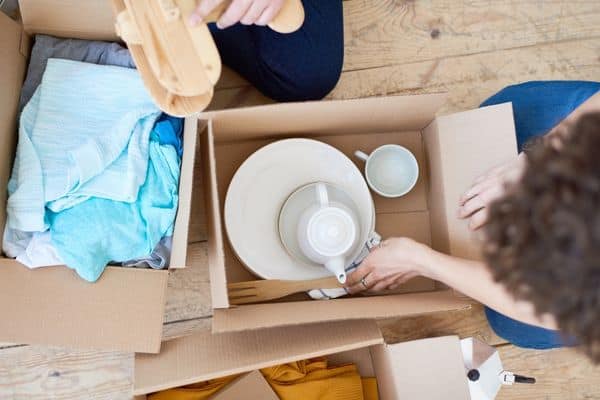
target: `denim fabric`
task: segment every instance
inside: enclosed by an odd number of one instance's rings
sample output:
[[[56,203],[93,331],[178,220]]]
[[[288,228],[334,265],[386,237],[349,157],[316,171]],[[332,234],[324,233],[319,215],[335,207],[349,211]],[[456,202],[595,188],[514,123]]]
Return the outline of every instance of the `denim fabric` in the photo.
[[[512,101],[517,139],[519,150],[530,139],[536,136],[545,134],[571,113],[576,108],[586,100],[600,90],[600,83],[596,82],[576,81],[533,81],[507,87],[483,102],[481,107]],[[575,345],[575,340],[571,338],[564,338],[559,332],[529,325],[512,319],[486,307],[485,313],[490,325],[497,335],[518,346],[526,348],[543,349]]]

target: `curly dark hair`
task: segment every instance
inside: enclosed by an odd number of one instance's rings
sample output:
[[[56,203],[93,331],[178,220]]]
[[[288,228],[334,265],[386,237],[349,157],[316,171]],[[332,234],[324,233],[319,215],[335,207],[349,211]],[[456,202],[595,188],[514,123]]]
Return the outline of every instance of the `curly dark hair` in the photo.
[[[554,316],[564,337],[574,338],[595,363],[600,363],[600,113],[590,113],[580,117],[578,121],[564,131],[559,146],[548,140],[540,141],[527,149],[527,165],[520,181],[507,187],[507,195],[491,204],[489,219],[484,231],[485,240],[484,255],[496,281],[500,282],[518,299],[531,301],[538,315],[549,314]]]

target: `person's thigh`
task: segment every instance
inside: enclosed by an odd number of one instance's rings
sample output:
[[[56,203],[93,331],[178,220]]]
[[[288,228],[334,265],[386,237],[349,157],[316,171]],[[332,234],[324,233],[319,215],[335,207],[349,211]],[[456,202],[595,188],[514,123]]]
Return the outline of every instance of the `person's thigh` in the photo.
[[[583,102],[600,90],[600,83],[580,81],[534,81],[511,86],[505,88],[482,103],[481,107],[508,102],[512,102],[518,144],[520,150],[526,142],[533,137],[545,134],[555,126]],[[545,349],[575,344],[574,340],[562,338],[560,332],[541,328],[522,323],[486,307],[485,312],[489,323],[493,330],[501,337],[518,346],[528,348]]]
[[[239,73],[259,89],[265,95],[279,101],[295,101],[320,99],[330,92],[336,84],[341,73],[343,61],[343,16],[341,0],[304,0],[305,17],[304,25],[297,31],[289,34],[280,34],[267,27],[237,25],[221,31],[213,25],[210,28],[224,63]]]
[[[520,149],[532,137],[545,134],[555,126],[583,102],[600,90],[600,83],[584,81],[532,81],[506,87],[483,102],[480,107],[508,102],[512,102],[514,115],[517,140]]]

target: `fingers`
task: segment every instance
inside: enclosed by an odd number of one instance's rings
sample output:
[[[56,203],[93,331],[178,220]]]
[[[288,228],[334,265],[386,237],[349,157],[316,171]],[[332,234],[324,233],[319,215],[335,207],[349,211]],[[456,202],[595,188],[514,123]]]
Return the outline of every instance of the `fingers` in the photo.
[[[273,2],[270,6],[266,8],[254,24],[264,26],[268,24],[277,16],[283,5],[283,0]]]
[[[240,20],[241,23],[245,25],[251,25],[256,23],[256,22],[261,16],[268,6],[269,4],[267,0],[254,0],[246,13]]]
[[[474,230],[476,230],[482,227],[487,222],[488,216],[488,208],[483,208],[474,214],[473,214],[469,222],[469,229]]]
[[[252,0],[234,0],[223,14],[219,19],[216,24],[219,29],[224,29],[233,25],[240,21],[244,15],[248,12],[252,4]]]
[[[504,186],[502,182],[498,180],[492,185],[483,189],[473,197],[466,202],[459,208],[458,213],[459,218],[466,218],[471,216],[482,209],[489,206],[494,201],[502,196],[504,192]]]
[[[392,291],[397,290],[401,285],[414,278],[418,276],[419,276],[419,274],[415,272],[409,272],[409,273],[395,277],[395,279],[387,288],[387,290]]]
[[[483,199],[481,195],[476,195],[470,199],[459,208],[458,213],[458,217],[463,219],[468,217],[486,206],[486,204]]]
[[[190,17],[190,23],[193,27],[198,24],[204,20],[216,7],[225,0],[202,0],[198,6],[195,11]]]

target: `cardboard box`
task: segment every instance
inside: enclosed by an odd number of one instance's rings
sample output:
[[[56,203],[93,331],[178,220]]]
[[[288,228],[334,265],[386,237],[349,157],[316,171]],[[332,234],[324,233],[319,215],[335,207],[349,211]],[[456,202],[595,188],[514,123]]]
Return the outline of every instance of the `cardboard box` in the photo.
[[[374,195],[377,218],[376,230],[384,237],[407,236],[430,245],[441,252],[471,259],[479,258],[479,246],[468,229],[467,222],[456,217],[459,198],[478,175],[499,164],[515,157],[517,153],[511,104],[503,104],[436,118],[435,113],[446,100],[444,94],[386,97],[364,99],[280,104],[203,113],[199,118],[207,120],[206,129],[200,130],[201,156],[203,161],[209,240],[208,254],[214,312],[213,332],[229,332],[328,321],[403,316],[469,307],[469,301],[452,290],[422,278],[408,283],[404,293],[384,296],[345,298],[315,302],[302,296],[277,302],[230,307],[227,294],[227,283],[255,279],[235,256],[226,237],[222,218],[224,201],[229,184],[236,170],[248,156],[268,143],[290,137],[305,137],[320,140],[336,147],[355,161],[360,169],[365,167],[352,155],[356,149],[369,152],[381,145],[391,143],[404,145],[416,155],[421,173],[415,188],[403,198],[389,199]]]
[[[3,257],[0,262],[0,342],[61,345],[66,346],[146,352],[156,352],[160,349],[168,271],[108,267],[100,279],[92,284],[85,282],[67,267],[54,267],[30,270],[17,262]],[[72,38],[99,39],[115,39],[110,3],[105,0],[91,0],[83,2],[75,0],[20,0],[23,26],[0,13],[0,86],[2,90],[0,97],[0,227],[3,233],[6,217],[7,183],[12,169],[17,138],[17,105],[26,70],[30,44],[30,39],[23,29],[29,34],[43,33]],[[196,140],[196,119],[188,119],[185,124],[183,157],[179,193],[179,204],[174,233],[171,268],[185,267],[186,262],[187,242]]]
[[[355,363],[362,377],[373,376],[377,378],[379,393],[381,400],[404,399],[435,400],[470,400],[469,390],[460,342],[457,336],[442,337],[395,344],[386,344],[374,321],[361,321],[308,325],[297,327],[267,329],[260,332],[230,333],[213,335],[209,331],[163,343],[163,349],[159,355],[138,354],[135,359],[134,394],[138,400],[145,399],[149,393],[289,362],[326,355],[332,365]]]

